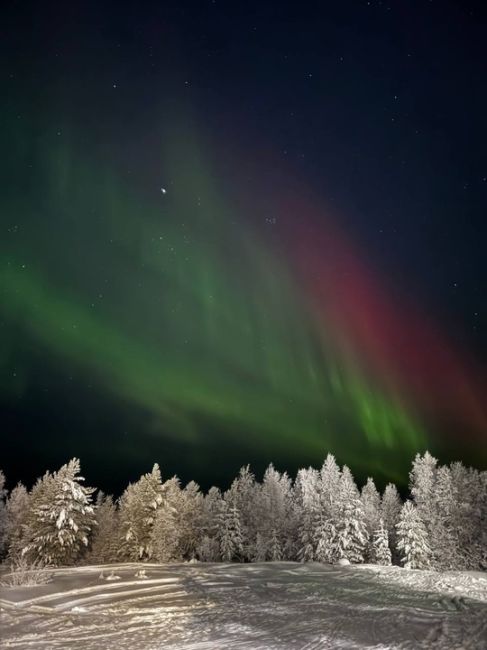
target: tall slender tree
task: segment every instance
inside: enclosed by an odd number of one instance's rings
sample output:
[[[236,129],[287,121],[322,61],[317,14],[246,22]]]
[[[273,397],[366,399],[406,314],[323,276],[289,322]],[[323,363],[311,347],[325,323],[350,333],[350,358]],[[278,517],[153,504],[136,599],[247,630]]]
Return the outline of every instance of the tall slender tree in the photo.
[[[373,534],[373,548],[372,559],[376,564],[386,566],[391,565],[392,558],[390,548],[389,549],[388,532],[384,525],[382,518],[380,518],[376,529]]]
[[[26,488],[21,482],[13,489],[8,497],[6,504],[6,541],[8,549],[8,558],[13,563],[17,562],[21,556],[22,549],[24,545],[23,541],[25,536],[25,528],[30,508],[30,498]]]
[[[364,555],[368,540],[368,536],[363,509],[358,490],[348,466],[344,466],[340,479],[339,490],[340,517],[337,522],[335,533],[332,543],[332,553],[335,560],[346,559],[352,563],[360,563],[364,561]]]
[[[96,502],[96,518],[97,524],[94,528],[92,533],[90,547],[87,556],[86,561],[91,564],[105,564],[117,561],[119,519],[117,509],[112,497],[100,491],[97,495]]]
[[[157,509],[163,503],[163,492],[161,474],[158,464],[155,463],[151,472],[142,476],[137,483],[129,485],[122,496],[120,502],[120,525],[121,529],[120,552],[120,558],[131,561],[148,560],[152,558],[152,539],[151,535]]]
[[[364,514],[364,522],[367,529],[368,537],[369,541],[366,548],[365,554],[365,558],[369,561],[373,558],[374,554],[373,543],[373,537],[375,532],[379,526],[381,497],[372,478],[368,477],[366,484],[362,488],[360,496]]]
[[[399,553],[397,549],[396,536],[396,526],[399,521],[400,514],[402,506],[402,502],[397,489],[393,483],[389,483],[386,487],[382,496],[380,509],[380,513],[383,520],[385,529],[387,530],[389,543],[393,562],[398,564],[400,560]]]
[[[231,501],[224,500],[224,506],[221,514],[220,535],[220,548],[221,556],[224,561],[229,562],[242,559],[243,551],[243,546],[239,513],[236,504]]]
[[[7,549],[7,515],[6,504],[7,490],[5,489],[5,485],[6,481],[5,476],[2,470],[0,470],[0,561],[6,553]]]
[[[398,549],[402,554],[401,560],[404,567],[411,569],[424,569],[429,567],[430,563],[431,551],[428,538],[428,532],[421,518],[418,507],[408,500],[402,507],[399,521],[396,527],[397,529]]]

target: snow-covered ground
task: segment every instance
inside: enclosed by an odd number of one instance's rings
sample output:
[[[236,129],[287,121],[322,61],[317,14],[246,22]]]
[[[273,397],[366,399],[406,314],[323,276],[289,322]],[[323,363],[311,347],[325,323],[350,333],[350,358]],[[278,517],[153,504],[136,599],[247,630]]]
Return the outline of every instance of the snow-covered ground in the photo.
[[[189,649],[193,650],[262,649],[332,649],[374,648],[482,650],[487,649],[487,574],[454,572],[441,574],[373,566],[343,567],[283,562],[255,564],[195,564],[145,565],[129,564],[55,570],[52,583],[35,587],[2,588],[0,595],[0,647],[21,649],[134,650]],[[117,579],[105,579],[113,571]]]

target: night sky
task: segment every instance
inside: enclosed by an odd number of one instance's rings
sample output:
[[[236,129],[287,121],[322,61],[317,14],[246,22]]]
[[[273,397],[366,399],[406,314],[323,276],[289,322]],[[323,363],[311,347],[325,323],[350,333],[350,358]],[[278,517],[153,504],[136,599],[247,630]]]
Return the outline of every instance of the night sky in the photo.
[[[0,359],[1,465],[11,486],[20,478],[26,482],[78,455],[89,483],[116,493],[158,461],[165,475],[225,487],[241,465],[250,463],[258,475],[269,462],[294,474],[298,466],[319,465],[329,450],[358,476],[405,483],[412,456],[428,448],[444,462],[458,460],[487,468],[487,145],[487,10],[484,2],[412,1],[268,2],[202,1],[28,3],[9,0],[1,10]]]

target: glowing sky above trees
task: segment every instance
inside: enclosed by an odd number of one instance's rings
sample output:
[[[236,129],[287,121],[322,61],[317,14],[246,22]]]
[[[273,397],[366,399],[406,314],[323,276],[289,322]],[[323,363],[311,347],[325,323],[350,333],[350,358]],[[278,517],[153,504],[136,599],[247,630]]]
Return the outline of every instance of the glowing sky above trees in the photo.
[[[3,342],[1,362],[2,396],[10,436],[18,426],[25,442],[37,436],[45,440],[44,459],[63,457],[72,451],[83,458],[86,452],[100,464],[114,462],[133,467],[170,458],[175,445],[210,482],[218,473],[212,465],[260,459],[286,467],[294,462],[319,462],[329,450],[360,473],[401,480],[413,454],[428,447],[449,458],[464,454],[486,463],[487,416],[483,362],[451,337],[449,324],[422,299],[414,300],[415,277],[395,283],[341,209],[331,205],[313,178],[291,160],[282,160],[278,147],[249,128],[246,135],[206,123],[205,114],[187,99],[144,117],[144,102],[130,98],[132,120],[116,131],[107,122],[91,131],[76,109],[58,116],[51,106],[40,115],[16,114],[18,95],[13,94],[4,116],[1,209],[2,221],[0,283]],[[112,110],[107,99],[101,111],[107,121]],[[92,411],[91,419],[77,422],[78,413]],[[13,459],[19,453],[16,441],[9,443]],[[130,432],[119,419],[130,421]]]

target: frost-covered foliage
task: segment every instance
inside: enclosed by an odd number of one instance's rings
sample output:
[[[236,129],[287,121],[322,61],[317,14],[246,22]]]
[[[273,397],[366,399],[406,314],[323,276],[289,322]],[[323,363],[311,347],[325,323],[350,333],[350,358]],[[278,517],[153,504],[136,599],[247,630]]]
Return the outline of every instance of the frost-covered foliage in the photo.
[[[130,561],[147,560],[152,558],[152,531],[157,511],[163,501],[163,492],[161,474],[158,464],[155,463],[151,472],[142,476],[137,483],[129,485],[120,499],[120,524],[121,534],[119,556],[120,560]]]
[[[358,491],[349,468],[345,466],[342,471],[339,484],[339,495],[340,515],[337,520],[334,535],[331,542],[332,556],[334,560],[346,559],[352,563],[360,563],[364,561],[364,555],[368,540],[368,536],[363,508]]]
[[[249,465],[241,468],[238,475],[224,496],[226,502],[235,506],[238,513],[238,519],[239,523],[242,548],[241,553],[241,559],[251,561],[255,555],[256,534],[259,527],[259,523],[263,523],[263,513],[259,511],[259,505],[261,501],[259,498],[259,487],[256,483],[255,478],[251,471]]]
[[[180,522],[180,510],[183,502],[179,480],[174,477],[163,484],[162,495],[162,500],[156,512],[154,522],[151,533],[151,544],[153,551],[152,559],[161,562],[169,562],[183,559],[180,555],[179,551],[181,534],[182,534]]]
[[[228,490],[223,493],[214,486],[204,495],[193,481],[182,487],[177,476],[162,482],[159,465],[128,487],[117,502],[99,492],[95,506],[91,502],[92,489],[83,487],[79,475],[79,462],[75,459],[53,474],[47,472],[28,493],[21,483],[6,497],[1,491],[0,528],[10,562],[65,564],[80,562],[103,563],[119,561],[177,562],[198,560],[204,562],[259,562],[289,560],[306,562],[399,564],[407,568],[462,569],[487,569],[487,473],[464,467],[461,463],[442,466],[427,452],[415,457],[410,475],[410,500],[403,505],[395,484],[388,484],[381,497],[372,478],[359,490],[348,467],[340,468],[333,455],[328,454],[320,470],[309,468],[299,470],[294,481],[270,464],[259,483],[248,466],[242,468]]]
[[[86,562],[92,564],[101,564],[113,562],[117,561],[118,545],[119,514],[111,496],[99,492],[96,501],[96,513],[97,525],[93,531],[90,547],[86,557]]]
[[[21,554],[29,561],[40,561],[44,564],[54,566],[73,563],[80,558],[81,552],[88,544],[88,538],[92,529],[96,522],[91,496],[95,489],[82,486],[84,478],[79,476],[80,466],[79,460],[74,458],[54,474],[47,473],[33,488],[29,513],[23,530]]]
[[[364,515],[364,520],[369,536],[372,536],[379,524],[381,499],[380,495],[376,487],[373,479],[370,476],[367,480],[366,484],[361,491],[361,499]]]
[[[7,515],[6,504],[5,500],[7,495],[7,491],[5,488],[5,482],[6,482],[4,473],[0,469],[0,559],[4,556],[7,548]]]
[[[220,537],[220,552],[222,560],[228,562],[241,559],[243,555],[243,546],[240,519],[240,515],[236,504],[229,498],[228,500],[224,499],[220,519],[219,533]]]
[[[372,541],[372,548],[371,559],[375,564],[386,566],[391,565],[392,559],[391,551],[389,545],[388,533],[382,518],[380,518],[376,529],[373,534]]]
[[[429,567],[430,562],[431,550],[429,545],[428,534],[426,527],[421,518],[419,508],[408,500],[403,506],[401,512],[399,522],[396,527],[398,540],[397,547],[402,554],[401,560],[404,567],[411,569],[425,569]]]
[[[18,562],[21,556],[23,545],[24,528],[30,508],[30,498],[26,487],[20,482],[11,492],[6,503],[6,541],[8,548],[8,554],[10,562]]]
[[[397,550],[396,537],[396,526],[398,522],[402,506],[402,502],[395,484],[389,483],[386,487],[382,496],[380,508],[380,514],[388,534],[389,546],[391,550],[392,558],[393,562],[399,563],[399,554]]]

